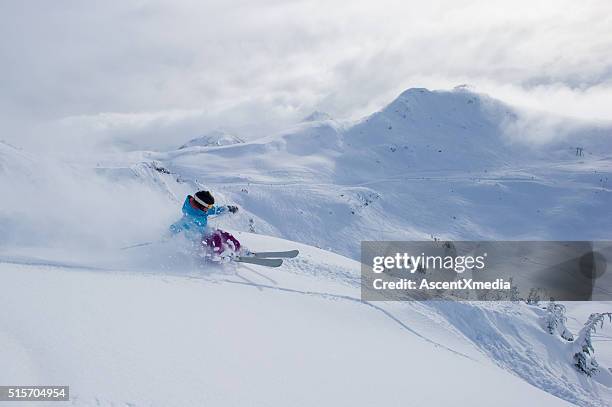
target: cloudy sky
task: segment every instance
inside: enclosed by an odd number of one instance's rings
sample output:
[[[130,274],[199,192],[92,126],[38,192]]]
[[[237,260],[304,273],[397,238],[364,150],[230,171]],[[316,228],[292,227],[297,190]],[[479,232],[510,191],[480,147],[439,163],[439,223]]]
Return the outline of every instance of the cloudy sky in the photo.
[[[217,1],[56,1],[0,1],[0,138],[21,144],[67,136],[86,142],[111,135],[120,139],[184,140],[207,130],[222,128],[250,137],[277,131],[315,110],[326,111],[338,118],[356,118],[381,108],[409,86],[448,90],[463,83],[514,105],[592,120],[612,120],[612,4],[609,0],[595,1],[491,1],[436,0],[420,1]]]

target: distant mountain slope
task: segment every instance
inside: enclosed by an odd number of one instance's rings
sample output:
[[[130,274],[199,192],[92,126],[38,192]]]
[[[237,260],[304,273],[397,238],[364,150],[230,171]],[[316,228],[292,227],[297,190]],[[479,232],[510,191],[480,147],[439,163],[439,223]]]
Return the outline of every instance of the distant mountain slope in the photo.
[[[227,221],[231,226],[258,230],[327,248],[357,258],[360,240],[403,239],[427,239],[433,236],[469,239],[581,239],[610,238],[612,219],[605,214],[612,201],[610,188],[612,147],[602,126],[570,125],[564,137],[549,143],[525,144],[522,135],[513,138],[512,128],[517,128],[520,117],[513,109],[494,99],[462,90],[447,92],[409,89],[386,107],[354,124],[319,121],[303,123],[277,135],[223,148],[204,151],[179,151],[150,155],[184,178],[215,190],[246,209],[238,220]],[[576,145],[584,146],[584,156],[576,156]]]

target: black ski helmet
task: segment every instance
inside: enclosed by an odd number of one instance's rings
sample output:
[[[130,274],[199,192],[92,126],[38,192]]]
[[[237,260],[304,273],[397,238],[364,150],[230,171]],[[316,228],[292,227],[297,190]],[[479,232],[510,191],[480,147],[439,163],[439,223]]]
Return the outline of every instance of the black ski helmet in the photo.
[[[196,197],[196,201],[200,201],[203,202],[208,205],[213,205],[215,201],[213,195],[208,191],[198,191],[194,196],[195,199]]]

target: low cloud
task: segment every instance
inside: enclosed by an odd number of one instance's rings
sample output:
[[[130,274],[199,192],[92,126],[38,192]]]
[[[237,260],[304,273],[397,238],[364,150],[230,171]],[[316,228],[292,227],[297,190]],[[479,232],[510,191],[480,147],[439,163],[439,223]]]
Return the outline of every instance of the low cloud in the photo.
[[[63,0],[51,3],[5,2],[0,5],[0,46],[5,62],[0,69],[0,113],[2,137],[21,144],[37,145],[45,139],[60,149],[60,140],[78,140],[82,147],[117,138],[135,143],[148,139],[150,144],[177,144],[207,130],[229,127],[247,137],[269,134],[317,109],[339,118],[355,118],[379,109],[408,87],[450,88],[464,83],[516,106],[588,120],[612,120],[608,107],[612,101],[612,38],[608,33],[612,5],[607,1],[515,1],[504,5],[487,1],[450,1],[412,2],[383,0],[378,2],[269,1],[169,2],[154,1],[81,3]]]

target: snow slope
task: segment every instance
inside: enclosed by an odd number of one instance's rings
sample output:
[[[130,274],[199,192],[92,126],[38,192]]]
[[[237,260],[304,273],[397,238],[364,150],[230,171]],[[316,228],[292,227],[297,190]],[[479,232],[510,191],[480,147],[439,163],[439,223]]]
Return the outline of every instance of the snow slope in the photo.
[[[359,301],[357,262],[311,247],[297,244],[302,254],[278,270],[249,265],[199,266],[174,258],[172,270],[165,269],[135,249],[128,256],[133,269],[112,266],[117,257],[94,261],[95,267],[37,259],[24,254],[17,256],[0,255],[3,294],[0,298],[0,337],[0,383],[70,384],[73,405],[161,405],[165,406],[210,405],[457,405],[568,405],[563,401],[498,368],[466,338],[431,320],[437,315],[425,306],[414,304],[372,304]],[[240,238],[255,250],[296,248],[296,243],[241,232]],[[167,248],[159,247],[153,251],[175,253]]]

